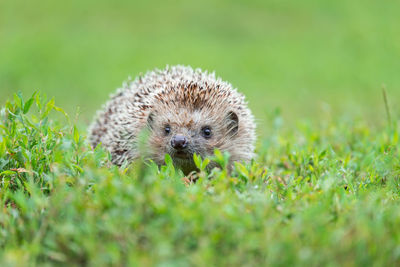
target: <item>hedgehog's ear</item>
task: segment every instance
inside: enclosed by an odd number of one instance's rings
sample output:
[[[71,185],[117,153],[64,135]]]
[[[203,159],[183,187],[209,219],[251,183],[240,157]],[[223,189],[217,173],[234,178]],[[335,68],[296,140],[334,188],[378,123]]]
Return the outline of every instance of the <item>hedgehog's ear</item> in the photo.
[[[227,113],[227,118],[228,124],[227,122],[228,133],[232,136],[236,135],[238,131],[239,127],[239,120],[238,116],[235,112],[231,111]]]
[[[153,129],[154,117],[154,116],[153,112],[150,112],[147,118],[147,124],[150,129]]]

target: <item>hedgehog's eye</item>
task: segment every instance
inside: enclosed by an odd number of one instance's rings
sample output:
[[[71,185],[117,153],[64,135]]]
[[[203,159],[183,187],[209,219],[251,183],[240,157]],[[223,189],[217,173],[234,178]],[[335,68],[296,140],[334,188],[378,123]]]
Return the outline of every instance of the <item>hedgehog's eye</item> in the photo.
[[[168,135],[171,131],[171,129],[169,125],[166,125],[164,129],[166,135]]]
[[[208,139],[209,138],[211,137],[212,133],[211,129],[209,128],[211,127],[206,126],[202,128],[202,135],[203,137]]]

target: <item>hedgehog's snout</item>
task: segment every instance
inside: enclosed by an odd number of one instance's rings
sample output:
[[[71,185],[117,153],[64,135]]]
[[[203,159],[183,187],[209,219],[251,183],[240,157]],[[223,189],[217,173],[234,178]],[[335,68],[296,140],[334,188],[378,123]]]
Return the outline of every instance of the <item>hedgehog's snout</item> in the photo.
[[[187,138],[183,135],[175,135],[171,140],[171,145],[174,149],[178,150],[182,150],[186,148],[188,144],[188,142]]]

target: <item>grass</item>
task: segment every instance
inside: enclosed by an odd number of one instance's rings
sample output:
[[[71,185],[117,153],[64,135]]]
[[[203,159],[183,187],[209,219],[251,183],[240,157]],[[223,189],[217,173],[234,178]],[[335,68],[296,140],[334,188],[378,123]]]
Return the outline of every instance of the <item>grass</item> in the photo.
[[[140,161],[123,168],[112,167],[108,154],[100,149],[92,150],[87,146],[84,135],[66,117],[62,120],[52,120],[53,112],[64,113],[52,100],[48,101],[40,94],[35,94],[26,102],[18,95],[1,110],[0,137],[0,172],[1,182],[0,199],[2,210],[0,217],[0,261],[1,265],[148,265],[178,266],[197,265],[294,265],[375,265],[379,266],[396,265],[400,262],[400,233],[398,226],[400,222],[399,145],[398,127],[370,128],[363,121],[327,120],[317,124],[304,122],[294,131],[284,131],[280,126],[279,112],[270,118],[272,134],[262,139],[258,149],[258,157],[248,167],[238,163],[231,175],[223,168],[207,172],[204,167],[207,162],[196,158],[200,170],[198,183],[185,184],[181,171],[175,169],[167,157],[166,165],[159,168],[150,162]],[[226,161],[223,155],[215,154],[222,167]]]
[[[0,1],[0,183],[0,266],[52,265],[83,266],[115,265],[204,266],[237,265],[388,266],[400,264],[399,131],[400,64],[399,1],[347,0],[330,1],[222,0],[189,1],[73,0],[61,2],[49,0],[27,1]],[[183,64],[214,71],[245,94],[256,117],[258,134],[257,156],[249,166],[237,164],[231,175],[223,168],[206,171],[207,159],[196,159],[200,170],[198,183],[188,185],[181,172],[173,167],[169,159],[160,167],[142,160],[119,169],[111,165],[109,155],[101,149],[91,150],[86,143],[86,129],[94,113],[123,80],[156,67],[162,68],[168,65]],[[227,155],[217,154],[213,157],[223,166]]]

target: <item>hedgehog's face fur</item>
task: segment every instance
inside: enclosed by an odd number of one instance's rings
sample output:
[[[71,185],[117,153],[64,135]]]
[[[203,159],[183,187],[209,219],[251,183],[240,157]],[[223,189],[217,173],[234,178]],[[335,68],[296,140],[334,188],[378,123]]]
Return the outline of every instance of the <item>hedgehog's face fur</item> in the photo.
[[[147,122],[151,130],[149,142],[152,158],[157,164],[163,164],[164,160],[165,154],[170,154],[175,165],[182,169],[185,174],[197,169],[193,161],[194,152],[204,158],[213,155],[215,149],[229,152],[234,159],[235,157],[236,149],[240,149],[240,138],[247,138],[246,133],[241,127],[245,127],[245,123],[240,123],[239,114],[240,110],[236,111],[232,110],[232,106],[230,102],[230,95],[215,95],[219,91],[204,89],[194,85],[191,87],[187,87],[178,89],[165,90],[155,97],[154,109],[149,113]],[[240,151],[241,155],[247,151]],[[212,102],[218,102],[217,106]]]
[[[235,112],[229,112],[223,116],[222,114],[211,114],[198,111],[189,112],[185,109],[181,109],[176,112],[163,113],[162,115],[155,111],[150,114],[148,121],[151,128],[150,140],[149,141],[152,153],[152,157],[157,163],[162,164],[164,160],[164,155],[169,154],[172,158],[175,165],[179,167],[186,173],[196,170],[193,160],[193,156],[195,153],[203,158],[213,155],[215,149],[224,149],[225,142],[228,142],[227,138],[231,138],[237,134],[239,121]]]

